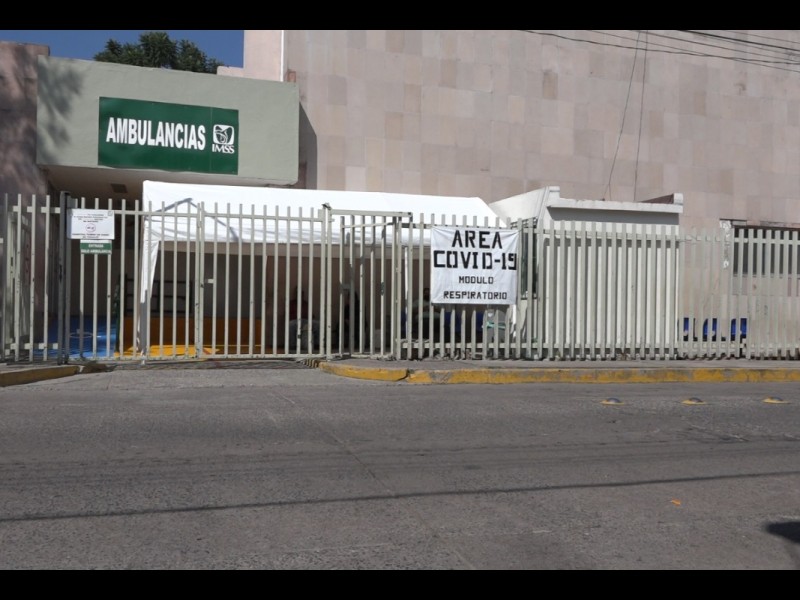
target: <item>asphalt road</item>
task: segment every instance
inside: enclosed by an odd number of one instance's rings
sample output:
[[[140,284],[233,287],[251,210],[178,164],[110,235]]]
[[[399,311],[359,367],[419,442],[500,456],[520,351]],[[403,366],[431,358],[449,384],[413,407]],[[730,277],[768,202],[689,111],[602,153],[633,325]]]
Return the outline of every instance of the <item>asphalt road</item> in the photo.
[[[796,384],[418,385],[351,380],[312,369],[119,370],[0,389],[0,569],[800,569],[800,398]],[[704,404],[682,403],[696,397]]]

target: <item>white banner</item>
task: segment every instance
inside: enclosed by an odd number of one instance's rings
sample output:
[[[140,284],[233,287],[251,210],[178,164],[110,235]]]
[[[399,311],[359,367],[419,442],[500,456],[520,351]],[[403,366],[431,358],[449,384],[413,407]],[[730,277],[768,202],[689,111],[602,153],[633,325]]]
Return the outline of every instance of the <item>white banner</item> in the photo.
[[[433,227],[431,241],[431,302],[435,304],[486,304],[511,305],[516,304],[518,263],[518,230],[508,230],[468,227]]]

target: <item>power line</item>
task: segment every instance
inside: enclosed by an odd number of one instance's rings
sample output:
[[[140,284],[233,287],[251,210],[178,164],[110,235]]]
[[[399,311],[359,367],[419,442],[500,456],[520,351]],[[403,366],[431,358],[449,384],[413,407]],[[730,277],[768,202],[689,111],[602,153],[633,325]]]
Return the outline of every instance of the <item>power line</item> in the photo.
[[[768,48],[773,48],[789,52],[796,52],[797,50],[774,44],[769,44],[761,42],[757,42],[725,36],[717,34],[702,32],[694,30],[678,30],[700,36],[729,41],[739,44]]]
[[[640,150],[642,135],[642,125],[644,109],[644,97],[646,85],[645,86],[648,43],[648,35],[646,31],[645,32],[642,75],[642,84],[640,104],[640,112],[638,138],[636,155],[635,170],[633,194],[633,201],[636,202],[636,194],[638,182],[638,174]]]
[[[655,52],[663,54],[690,56],[705,58],[715,58],[770,68],[787,72],[800,74],[800,68],[796,69],[786,68],[778,65],[793,64],[798,64],[794,62],[758,60],[720,55],[675,48],[674,46],[659,45],[660,47],[668,49],[662,50],[651,48],[650,52]],[[528,33],[582,43],[608,47],[614,47],[622,49],[636,50],[636,46],[631,46],[578,38],[568,36],[545,31],[529,30],[520,30]],[[609,35],[613,36],[613,34],[602,33],[602,35]]]
[[[664,34],[651,33],[651,35],[670,40],[685,42],[690,44],[725,50],[732,52],[744,52],[751,56],[758,56],[771,59],[781,57],[779,53],[769,50],[765,50],[771,54],[754,54],[753,49],[749,47],[743,49],[733,48],[730,46],[723,46],[716,44],[712,44],[690,40],[683,38],[671,36]],[[771,61],[776,64],[797,64],[797,61],[788,61],[784,60],[780,61]],[[685,30],[683,31],[696,35],[705,35]],[[732,39],[730,38],[722,38],[725,39]],[[721,36],[714,36],[718,38]]]
[[[638,51],[638,38],[636,47],[629,80],[629,85],[627,93],[617,142],[610,170],[608,182],[606,189],[609,201],[611,198],[611,183],[616,162],[621,139],[623,133],[625,118],[627,111],[628,103],[630,96]]]

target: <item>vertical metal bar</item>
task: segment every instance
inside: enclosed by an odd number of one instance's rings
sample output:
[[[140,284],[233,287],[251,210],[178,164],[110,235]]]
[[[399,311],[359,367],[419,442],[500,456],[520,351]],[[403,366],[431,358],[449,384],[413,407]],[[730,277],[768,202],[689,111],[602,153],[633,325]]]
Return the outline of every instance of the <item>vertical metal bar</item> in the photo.
[[[105,356],[107,359],[113,357],[111,350],[112,326],[112,305],[114,290],[112,284],[112,262],[113,254],[109,253],[105,258],[106,266],[106,341]],[[109,215],[112,219],[115,219],[111,198],[108,198],[108,207]]]
[[[642,346],[643,341],[641,311],[643,310],[643,280],[640,276],[642,265],[642,258],[645,247],[643,240],[644,236],[644,229],[642,225],[636,225],[633,230],[631,242],[632,246],[631,267],[632,291],[632,304],[630,330],[631,328],[631,350],[633,358],[644,358],[644,352]]]
[[[293,342],[290,338],[289,320],[290,310],[291,278],[291,207],[287,208],[286,227],[286,240],[284,244],[285,250],[285,274],[284,297],[284,337],[285,341],[284,346],[284,353],[287,354],[291,352]]]
[[[669,272],[667,266],[667,244],[666,235],[664,231],[664,225],[658,225],[656,248],[658,251],[657,259],[661,267],[659,271],[658,281],[656,289],[659,292],[660,308],[656,310],[656,318],[661,330],[659,338],[661,342],[660,346],[656,347],[662,361],[667,357],[667,332],[670,331],[667,327],[667,323],[673,323],[670,313],[669,298]]]
[[[191,233],[192,229],[191,225],[193,217],[195,221],[195,243],[196,245],[198,232],[197,221],[197,213],[192,214],[191,205],[187,205],[187,214],[186,218],[187,232],[185,244],[184,303],[183,333],[184,347],[183,356],[185,360],[191,357],[190,338],[190,323],[193,313],[193,303],[192,292],[193,288],[191,263],[192,261],[192,237]],[[173,296],[177,296],[178,282],[178,275],[176,272],[173,276],[175,283],[173,286]],[[178,235],[176,230],[176,239]]]
[[[666,254],[664,259],[665,269],[665,312],[663,324],[663,333],[664,359],[669,360],[674,359],[675,343],[675,332],[674,325],[677,320],[675,297],[674,293],[675,287],[675,270],[674,257],[673,228],[669,226],[664,226],[664,239],[662,251]]]
[[[614,222],[611,226],[611,239],[609,247],[609,303],[610,331],[609,348],[612,358],[615,358],[618,351],[618,295],[619,291],[618,268],[619,224]]]
[[[331,359],[331,335],[332,329],[331,316],[331,305],[332,293],[331,286],[333,279],[331,270],[333,266],[331,258],[331,249],[330,208],[325,204],[322,209],[322,220],[320,224],[321,246],[320,267],[322,271],[322,283],[320,289],[320,295],[323,299],[320,311],[322,318],[320,325],[320,351],[324,350],[326,358]]]
[[[359,231],[360,233],[358,243],[358,257],[357,261],[359,292],[358,313],[357,317],[358,321],[359,340],[358,347],[361,353],[365,353],[365,339],[366,335],[364,314],[366,302],[365,293],[364,268],[364,217],[359,215],[356,227],[352,232]]]
[[[413,272],[414,247],[412,245],[410,251],[412,265],[409,271],[409,301],[406,310],[406,327],[414,330],[413,324],[416,323],[418,351],[418,358],[425,357],[426,345],[432,357],[435,353],[434,347],[437,337],[441,341],[438,332],[434,332],[434,312],[436,308],[431,305],[428,311],[428,318],[424,320],[422,306],[422,297],[424,269],[422,259],[424,251],[423,241],[424,235],[424,229],[426,225],[424,213],[420,213],[419,225],[422,229],[417,244],[418,275],[416,289],[413,283],[414,279]],[[414,306],[418,307],[417,311],[412,310]],[[427,344],[424,338],[428,339]]]
[[[231,212],[230,203],[226,203],[225,226],[225,266],[224,273],[225,277],[224,290],[224,311],[223,334],[223,355],[227,356],[229,353],[229,333],[230,311],[230,224]]]
[[[251,357],[254,353],[255,331],[255,263],[256,258],[255,249],[255,206],[251,205],[250,228],[250,235],[249,280],[249,306],[248,329],[248,353]]]
[[[567,290],[566,288],[568,310],[566,315],[565,340],[567,343],[567,352],[570,360],[575,360],[576,342],[575,338],[577,330],[576,326],[577,314],[577,253],[575,243],[575,221],[569,221],[565,234],[567,277]]]
[[[713,286],[713,278],[709,269],[709,258],[712,247],[708,239],[708,234],[706,230],[698,230],[697,251],[699,255],[698,266],[694,274],[693,289],[695,293],[695,300],[696,322],[698,330],[697,357],[708,358],[708,338],[707,334],[711,325],[706,321],[708,312],[708,297]]]
[[[205,203],[199,203],[198,208],[198,234],[196,242],[196,246],[195,259],[196,263],[195,276],[195,319],[196,353],[201,357],[205,351],[205,268],[206,254],[205,250],[206,228],[206,210]]]
[[[175,207],[173,215],[173,230],[172,251],[173,257],[172,272],[171,295],[172,299],[171,318],[171,354],[173,359],[177,358],[178,337],[177,333],[178,315],[177,301],[179,293],[179,270],[178,257],[179,253],[178,238],[179,225],[178,216],[179,207]],[[165,255],[166,247],[169,242],[166,239],[162,241],[161,282],[161,291],[165,288],[164,279],[164,272],[166,269],[166,264]],[[189,300],[189,283],[187,279],[184,288],[185,300],[184,304],[188,304]],[[185,254],[188,256],[190,249],[189,247],[191,234],[187,235]],[[191,232],[191,215],[187,214],[186,220],[187,226],[187,230]],[[163,335],[160,348],[163,356],[164,350]],[[162,324],[161,327],[164,328],[163,315],[161,319]],[[163,218],[165,223],[167,217],[166,213]],[[159,305],[163,307],[163,300]]]
[[[390,334],[391,338],[391,349],[396,359],[401,358],[403,348],[405,343],[401,323],[406,306],[405,301],[405,279],[408,272],[409,254],[408,250],[413,246],[413,233],[414,229],[413,214],[411,214],[409,220],[405,243],[402,237],[402,228],[404,224],[395,219],[390,250],[391,264],[392,313],[393,315]],[[406,336],[408,333],[408,324],[406,323]]]
[[[692,358],[697,358],[702,355],[703,345],[702,335],[703,311],[701,297],[703,282],[700,277],[706,273],[704,265],[707,248],[704,233],[693,227],[693,234],[691,243],[693,252],[693,260],[689,263],[692,267],[691,274],[691,283],[689,290],[691,306],[693,347]]]
[[[721,292],[722,280],[721,271],[722,249],[719,227],[709,231],[711,249],[710,250],[708,268],[714,280],[713,288],[707,302],[708,312],[708,322],[709,334],[708,338],[709,346],[709,355],[718,358],[720,355],[720,328],[719,324],[722,307],[722,296]],[[717,321],[716,326],[713,325],[715,320]]]
[[[800,247],[800,238],[797,230],[793,230],[791,237],[791,243],[789,253],[794,271],[789,277],[789,297],[789,315],[793,326],[790,328],[791,358],[800,358]]]
[[[800,281],[800,246],[798,242],[798,231],[794,230],[791,234],[791,243],[789,247],[790,264],[794,267],[794,272],[789,274],[789,317],[791,324],[789,331],[789,337],[791,357],[795,359],[800,358],[800,315],[800,291],[799,287]]]
[[[718,243],[716,244],[718,255],[714,264],[715,273],[718,273],[717,298],[718,302],[716,310],[717,325],[716,328],[716,349],[715,353],[718,358],[722,358],[726,356],[725,348],[727,343],[727,336],[725,325],[726,321],[727,309],[726,304],[728,299],[727,292],[728,291],[725,279],[727,272],[724,266],[724,262],[726,255],[726,233],[723,228],[718,227],[715,233]]]
[[[751,228],[742,231],[744,237],[743,244],[744,248],[743,253],[748,262],[740,262],[743,270],[746,263],[747,267],[742,274],[743,282],[746,278],[746,286],[747,295],[746,300],[748,320],[748,337],[745,354],[747,359],[751,359],[753,356],[754,343],[753,334],[754,326],[757,321],[756,311],[753,292],[754,240],[754,232]]]
[[[648,301],[650,317],[649,320],[648,335],[650,340],[650,359],[655,358],[657,331],[658,299],[658,295],[657,291],[659,282],[657,264],[657,239],[654,225],[648,225],[649,253],[650,262],[649,271],[650,275],[648,279]]]
[[[92,275],[92,358],[97,360],[97,327],[99,288],[98,284],[99,274],[99,255],[95,253],[92,257],[93,270]],[[94,209],[99,211],[99,198],[95,197]]]
[[[527,315],[521,313],[524,306],[526,311],[529,300],[525,294],[525,303],[521,302],[525,291],[519,289],[520,257],[520,250],[523,231],[523,220],[519,219],[512,227],[516,229],[517,233],[517,261],[516,265],[517,283],[517,289],[515,301],[516,313],[516,317],[514,327],[515,331],[514,340],[514,357],[519,360],[522,356],[522,339],[523,323],[528,324]],[[466,319],[462,313],[462,331],[466,330]]]
[[[609,267],[608,250],[609,243],[608,239],[608,224],[604,223],[600,223],[599,248],[599,260],[600,264],[598,293],[599,293],[598,313],[601,317],[599,324],[598,333],[599,350],[601,359],[606,359],[608,354],[607,334],[609,318],[608,299],[608,294],[610,271]]]
[[[763,230],[759,228],[754,231],[754,236],[751,242],[752,246],[751,281],[751,286],[754,294],[754,310],[753,345],[756,353],[756,357],[760,359],[765,357],[763,340],[768,329],[767,324],[767,314],[764,310],[764,283],[763,270],[759,267],[763,264],[764,256],[763,238],[764,234]],[[755,280],[755,285],[752,284]]]
[[[44,270],[43,293],[43,360],[48,362],[48,352],[50,321],[50,296],[52,281],[50,258],[51,230],[51,221],[50,217],[52,209],[51,197],[48,193],[45,198],[45,203],[44,212],[45,216],[44,235]],[[0,354],[2,353],[2,349],[0,349]]]
[[[165,294],[165,281],[166,263],[165,254],[168,241],[166,239],[166,222],[167,218],[165,204],[162,200],[161,214],[162,230],[161,241],[159,251],[160,257],[158,261],[159,271],[159,300],[158,304],[159,310],[159,335],[159,354],[162,359],[165,355],[164,340],[164,331],[165,327],[164,316]],[[177,269],[173,274],[173,287],[177,287]],[[173,244],[177,238],[177,213],[175,217],[176,227],[175,237],[173,240]],[[172,340],[173,348],[177,343],[177,339]],[[173,296],[175,296],[175,291],[173,288]]]
[[[78,321],[78,340],[79,358],[84,359],[84,327],[85,311],[84,309],[85,303],[84,299],[85,295],[85,255],[81,251],[79,260],[80,264],[79,273],[79,298]],[[85,208],[85,198],[81,198],[79,201],[82,209]]]
[[[369,316],[367,320],[367,327],[369,332],[367,344],[370,355],[373,355],[375,350],[375,335],[379,325],[376,321],[375,316],[375,307],[376,303],[375,292],[375,250],[376,228],[376,216],[372,214],[371,221],[369,247]],[[380,313],[381,321],[380,327],[382,327],[383,313]]]
[[[789,253],[789,241],[790,231],[779,231],[779,238],[781,242],[780,246],[780,261],[778,265],[781,283],[780,284],[780,317],[779,328],[781,332],[782,352],[783,359],[789,358],[789,340],[788,336],[791,322],[788,318],[791,288],[790,266]]]
[[[638,233],[638,224],[623,224],[620,244],[619,275],[620,282],[619,291],[620,337],[620,351],[623,357],[635,357],[636,353],[634,341],[635,337],[634,320],[634,313],[636,306],[636,291],[634,283],[635,277],[632,271],[635,266],[636,241]]]
[[[598,309],[598,271],[599,267],[598,260],[598,246],[597,221],[592,221],[588,236],[589,240],[588,253],[589,258],[588,263],[588,274],[587,283],[588,293],[587,312],[591,319],[588,325],[588,333],[587,338],[590,360],[597,360],[597,331],[600,320]]]
[[[386,299],[388,293],[392,293],[387,289],[392,287],[387,285],[386,276],[386,259],[387,229],[388,217],[383,215],[381,223],[381,231],[379,253],[380,287],[380,313],[381,317],[380,332],[380,353],[382,357],[387,355],[386,338],[387,334],[386,325],[386,317],[389,313],[390,321],[390,325],[389,329],[391,329],[391,308],[388,314]],[[393,231],[396,221],[396,217],[393,217]],[[394,306],[390,301],[389,306]]]
[[[261,297],[260,320],[261,324],[260,333],[260,354],[265,356],[267,346],[266,333],[267,311],[267,289],[268,267],[267,242],[268,223],[266,205],[262,205],[262,214],[260,219],[262,235],[261,246]]]
[[[214,202],[213,217],[214,228],[212,249],[212,303],[211,326],[211,354],[214,355],[218,352],[217,344],[218,316],[217,312],[219,287],[218,282],[218,239],[219,213],[218,202]]]
[[[29,355],[29,361],[33,363],[35,352],[35,296],[36,246],[36,234],[37,198],[35,194],[31,198],[30,237],[31,238],[29,259],[30,263],[29,282],[29,312],[30,316],[29,321],[29,333],[28,337]]]
[[[732,358],[732,354],[734,342],[733,338],[735,330],[731,325],[731,315],[737,314],[733,307],[734,301],[734,266],[733,255],[735,248],[733,241],[735,230],[731,227],[727,227],[724,231],[724,243],[725,245],[723,267],[726,278],[725,306],[724,315],[721,315],[720,332],[724,337],[724,355]]]
[[[554,271],[556,293],[555,298],[554,314],[556,317],[556,352],[559,358],[563,360],[566,332],[566,321],[567,317],[566,304],[566,285],[567,281],[566,246],[566,238],[564,221],[557,221],[555,224],[555,247],[554,258],[556,265],[556,271]]]
[[[300,353],[306,353],[307,349],[303,348],[301,331],[303,326],[303,320],[309,318],[310,305],[306,302],[306,315],[302,312],[304,295],[303,284],[303,246],[302,242],[303,214],[303,210],[300,206],[298,213],[298,219],[296,222],[298,226],[297,257],[297,297],[298,333],[299,337],[296,350]],[[306,345],[308,342],[308,336],[306,336]]]
[[[319,319],[314,318],[315,310],[314,312],[315,289],[314,283],[316,267],[315,266],[315,236],[314,238],[315,224],[313,210],[312,208],[307,221],[308,227],[303,229],[308,229],[307,243],[308,249],[308,284],[309,332],[308,337],[309,353],[314,355],[317,351],[317,342]]]
[[[742,334],[744,325],[742,319],[747,317],[747,303],[745,279],[744,259],[746,246],[746,242],[744,236],[745,230],[737,227],[734,231],[734,263],[735,267],[732,271],[732,275],[736,280],[737,284],[736,289],[736,309],[735,313],[736,323],[736,339],[737,357],[743,357],[746,341],[743,339]]]
[[[680,277],[679,298],[679,314],[681,333],[683,335],[684,321],[688,319],[686,323],[686,337],[685,344],[681,334],[682,348],[683,352],[681,356],[685,358],[692,358],[692,350],[694,346],[695,316],[693,312],[692,276],[695,263],[692,260],[694,256],[694,240],[691,234],[684,234],[684,228],[679,228],[681,242],[679,258]]]
[[[686,313],[686,304],[684,296],[684,292],[686,288],[685,281],[686,269],[684,263],[684,255],[686,246],[684,241],[682,228],[678,227],[675,230],[674,244],[675,272],[675,294],[677,327],[676,332],[676,358],[685,358],[684,329],[685,326],[687,330],[687,338],[691,339],[691,320],[684,326],[684,321]]]
[[[283,353],[287,354],[291,348],[291,341],[289,338],[289,327],[288,323],[290,303],[291,269],[290,259],[291,251],[291,208],[288,208],[286,216],[280,220],[286,232],[286,236],[281,240],[281,246],[284,256],[284,263],[283,276],[284,282],[282,303],[283,307],[281,312],[283,315],[282,329],[283,327]]]
[[[764,230],[765,243],[765,258],[763,270],[763,280],[765,284],[765,306],[767,310],[766,315],[768,322],[768,335],[765,341],[767,346],[767,354],[769,358],[777,358],[777,329],[775,319],[775,279],[775,253],[774,238],[775,232],[772,230]]]
[[[117,336],[118,358],[123,360],[125,353],[125,341],[124,328],[125,330],[126,280],[127,276],[125,267],[126,255],[126,226],[128,217],[127,210],[127,200],[122,198],[120,216],[121,227],[120,238],[120,252],[119,263],[120,267],[117,324]]]
[[[273,252],[273,278],[272,301],[272,332],[273,336],[272,343],[272,354],[276,354],[278,346],[278,314],[279,310],[278,297],[280,257],[279,252],[279,242],[281,227],[281,222],[279,218],[279,209],[277,204],[274,209],[274,214],[275,234],[273,242],[274,251]]]
[[[15,283],[13,319],[15,332],[14,337],[14,361],[20,361],[21,339],[21,314],[22,292],[21,288],[23,264],[24,264],[22,237],[22,224],[24,211],[22,194],[18,194],[18,200],[16,208],[17,216],[17,221],[16,225],[17,231],[14,252],[15,259],[14,264],[14,279]]]
[[[65,250],[64,255],[64,294],[63,325],[62,329],[63,343],[62,349],[64,362],[68,361],[70,352],[71,326],[72,278],[73,267],[72,266],[72,245],[71,240],[67,238],[68,224],[68,210],[74,206],[75,202],[67,193],[65,196],[65,205],[67,209],[62,216],[64,220],[62,223],[62,239]]]
[[[243,258],[242,254],[243,246],[242,233],[243,217],[242,206],[239,204],[238,217],[237,246],[238,248],[237,262],[236,297],[236,354],[241,356],[242,330],[242,305],[243,301],[242,284],[242,264]]]
[[[57,364],[63,364],[67,357],[64,350],[64,325],[65,321],[64,316],[64,312],[66,305],[65,289],[66,281],[66,229],[67,218],[66,193],[62,191],[59,195],[59,217],[57,221],[58,240],[57,253],[57,277],[58,287],[56,308],[57,330]],[[8,289],[4,282],[4,289]],[[5,234],[5,229],[1,232]]]
[[[413,222],[409,224],[407,244],[402,247],[402,265],[398,264],[395,270],[398,287],[396,296],[400,307],[400,321],[397,328],[397,336],[400,341],[398,351],[405,346],[407,359],[413,358],[414,342],[412,333],[414,320],[417,318],[413,310],[414,254],[415,238],[418,227],[424,227],[424,213],[419,213],[418,218],[419,224]]]
[[[144,210],[144,204],[138,199],[134,201],[134,250],[133,255],[134,265],[133,272],[134,276],[133,313],[133,317],[132,321],[133,325],[133,337],[139,330],[140,326],[144,332],[144,326],[138,322],[141,318],[140,303],[140,281],[139,250],[140,246],[139,241],[139,235],[142,223],[142,214]],[[140,339],[140,353],[144,350],[144,345]],[[134,352],[131,356],[136,356]],[[150,318],[148,313],[147,318]]]
[[[766,343],[767,349],[767,356],[771,358],[775,357],[776,341],[776,335],[774,297],[774,242],[774,231],[764,230],[764,258],[762,280],[764,281],[765,295],[766,320],[768,322]]]
[[[8,297],[9,283],[7,280],[7,264],[13,255],[13,251],[9,246],[10,241],[7,239],[8,233],[8,194],[3,192],[2,199],[2,205],[0,205],[0,248],[2,248],[2,261],[0,261],[0,287],[3,291],[3,296],[0,300],[0,343],[0,360],[6,360],[6,349],[11,340],[7,339],[7,327],[11,316],[7,313],[6,304]]]
[[[541,230],[543,249],[541,259],[546,265],[540,278],[543,283],[541,297],[542,302],[540,323],[542,328],[544,340],[542,358],[546,347],[547,358],[551,361],[554,357],[555,315],[554,309],[555,297],[554,254],[556,245],[554,226],[551,222],[545,229],[544,225]]]
[[[0,248],[2,248],[2,259],[0,262],[0,287],[3,291],[3,296],[0,300],[0,360],[4,361],[6,358],[6,347],[9,341],[6,334],[9,316],[6,310],[6,301],[9,288],[6,275],[6,265],[13,253],[8,246],[7,236],[8,202],[8,194],[3,192],[0,208]]]

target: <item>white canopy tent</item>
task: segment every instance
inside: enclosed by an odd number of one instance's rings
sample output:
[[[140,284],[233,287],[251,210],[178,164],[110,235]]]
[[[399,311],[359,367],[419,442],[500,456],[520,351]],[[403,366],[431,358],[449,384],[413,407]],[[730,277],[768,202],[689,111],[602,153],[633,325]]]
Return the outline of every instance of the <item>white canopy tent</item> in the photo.
[[[172,183],[145,180],[143,186],[143,210],[150,213],[144,220],[139,303],[142,316],[147,299],[151,295],[161,242],[192,242],[198,240],[198,227],[202,226],[203,242],[279,242],[322,243],[324,234],[319,225],[308,221],[281,219],[266,219],[262,217],[314,217],[325,207],[335,211],[359,211],[366,215],[386,213],[408,213],[413,220],[424,218],[426,222],[451,223],[454,217],[458,224],[485,226],[505,226],[505,221],[479,197],[454,197],[390,193],[316,190]],[[206,213],[243,216],[239,219],[220,220]],[[331,231],[330,242],[338,243],[339,229]],[[409,232],[401,231],[401,243],[408,244]],[[424,233],[424,245],[429,245],[429,233]]]

